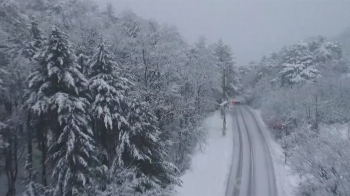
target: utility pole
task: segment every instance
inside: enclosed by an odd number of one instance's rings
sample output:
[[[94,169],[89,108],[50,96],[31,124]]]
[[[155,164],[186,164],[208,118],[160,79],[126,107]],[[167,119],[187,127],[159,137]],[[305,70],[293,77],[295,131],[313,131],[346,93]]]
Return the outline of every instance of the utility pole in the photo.
[[[223,85],[222,83],[223,97],[222,95],[223,100],[221,101],[225,102],[226,100],[226,67],[224,63],[223,68]],[[223,121],[223,126],[222,135],[225,136],[226,134],[226,115],[225,110],[227,102],[225,105],[224,103],[222,107]]]

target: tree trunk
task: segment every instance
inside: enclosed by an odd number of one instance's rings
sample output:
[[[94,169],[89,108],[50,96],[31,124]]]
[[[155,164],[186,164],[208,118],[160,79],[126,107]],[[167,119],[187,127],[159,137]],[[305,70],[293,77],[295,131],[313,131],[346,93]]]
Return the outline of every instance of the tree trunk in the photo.
[[[45,120],[43,116],[40,117],[40,122],[35,125],[36,127],[36,134],[38,142],[38,148],[41,152],[41,182],[43,186],[47,186],[46,171],[46,164],[45,164],[47,156],[47,136],[48,128],[47,124],[49,124],[44,122],[48,119],[46,119]]]
[[[15,196],[16,192],[16,188],[15,185],[17,176],[18,166],[18,162],[17,157],[18,159],[17,153],[18,149],[17,144],[17,134],[11,134],[11,129],[7,129],[7,142],[9,145],[7,149],[5,151],[5,167],[8,184],[8,190],[6,196]]]
[[[27,116],[27,148],[27,154],[26,161],[27,161],[26,165],[26,169],[28,173],[28,180],[31,181],[32,179],[32,135],[30,123],[31,119],[31,115],[29,113]]]
[[[42,182],[43,186],[47,186],[46,171],[46,164],[45,164],[47,152],[47,148],[46,146],[47,140],[46,136],[43,135],[42,142],[41,140],[42,156]]]

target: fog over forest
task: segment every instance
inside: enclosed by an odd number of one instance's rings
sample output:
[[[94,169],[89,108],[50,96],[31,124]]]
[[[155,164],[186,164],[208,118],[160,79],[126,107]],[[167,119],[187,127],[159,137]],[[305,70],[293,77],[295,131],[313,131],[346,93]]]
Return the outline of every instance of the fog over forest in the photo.
[[[238,64],[243,65],[248,63],[253,60],[258,61],[263,55],[267,55],[278,50],[285,45],[289,45],[312,36],[317,36],[336,37],[350,25],[350,13],[348,9],[350,2],[342,0],[338,1],[310,0],[303,1],[299,0],[250,0],[246,1],[240,0],[186,0],[130,0],[132,1],[120,0],[116,1],[110,0],[96,0],[102,8],[107,3],[112,3],[118,12],[128,9],[145,18],[150,19],[154,19],[160,22],[176,26],[185,38],[192,43],[200,36],[204,36],[211,42],[215,42],[220,38],[230,45],[234,50]]]

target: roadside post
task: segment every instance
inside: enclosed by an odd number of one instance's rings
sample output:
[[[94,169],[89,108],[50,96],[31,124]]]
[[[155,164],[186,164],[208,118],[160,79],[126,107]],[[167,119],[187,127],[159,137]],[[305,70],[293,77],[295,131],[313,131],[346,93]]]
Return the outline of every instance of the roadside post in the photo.
[[[223,124],[222,135],[225,136],[226,134],[226,114],[225,109],[228,103],[229,102],[225,101],[224,102],[220,104],[221,116],[223,119]]]

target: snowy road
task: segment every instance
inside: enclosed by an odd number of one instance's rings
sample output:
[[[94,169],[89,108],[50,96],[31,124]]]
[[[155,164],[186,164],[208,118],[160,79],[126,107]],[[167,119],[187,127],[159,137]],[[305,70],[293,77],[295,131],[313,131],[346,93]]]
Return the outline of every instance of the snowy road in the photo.
[[[233,156],[230,170],[230,174],[227,183],[226,196],[273,196],[277,195],[277,191],[274,168],[270,152],[266,140],[266,135],[260,127],[254,114],[249,109],[247,106],[235,106],[232,112],[233,113],[232,117],[234,118],[232,121],[233,137],[234,143]]]

